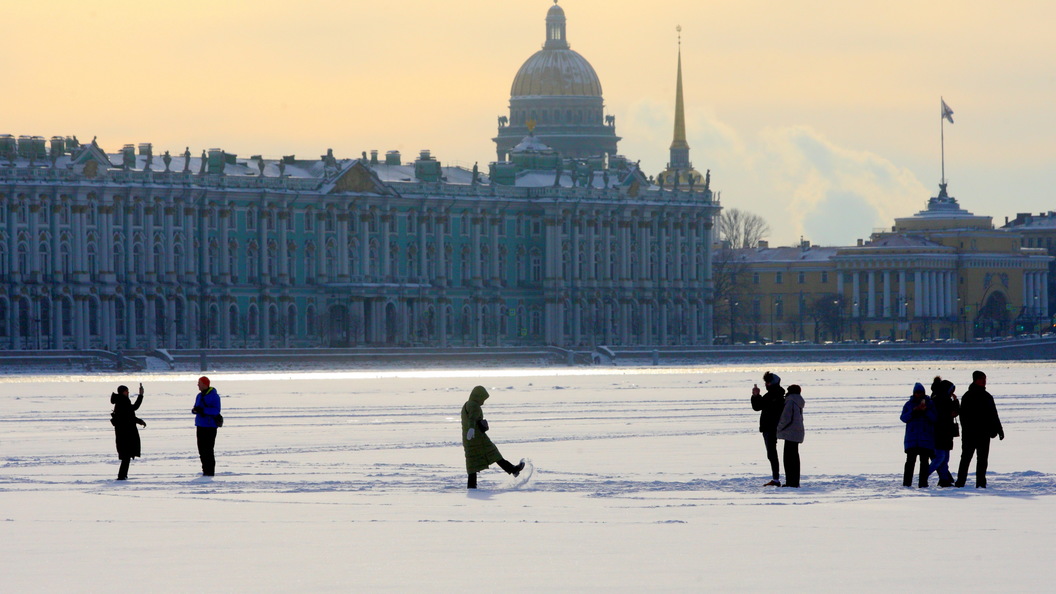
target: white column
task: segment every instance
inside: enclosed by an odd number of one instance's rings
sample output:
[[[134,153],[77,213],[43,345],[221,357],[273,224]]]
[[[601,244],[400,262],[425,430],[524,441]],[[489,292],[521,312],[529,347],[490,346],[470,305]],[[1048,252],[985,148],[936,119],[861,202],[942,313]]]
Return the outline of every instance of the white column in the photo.
[[[958,315],[957,306],[957,273],[951,271],[946,274],[946,301],[947,315],[954,316]]]
[[[1041,287],[1041,294],[1039,306],[1040,315],[1048,317],[1049,313],[1048,308],[1048,301],[1049,297],[1048,292],[1047,271],[1044,271],[1039,274],[1039,280]]]
[[[898,272],[898,294],[899,302],[897,307],[898,315],[900,316],[904,316],[908,315],[906,302],[909,296],[907,288],[906,277],[906,273],[903,269]]]
[[[883,310],[882,310],[884,318],[889,318],[892,316],[891,303],[891,272],[886,270],[883,273],[883,300],[882,304]]]
[[[876,287],[876,271],[868,271],[868,292],[866,300],[867,306],[867,316],[870,318],[874,318],[876,314],[876,305],[875,301]]]
[[[921,317],[923,312],[923,280],[924,274],[918,270],[912,273],[914,278],[914,317]]]
[[[853,309],[851,314],[855,317],[860,317],[861,310],[859,301],[860,297],[860,274],[856,271],[853,276],[852,286],[853,294],[853,298],[851,304]]]

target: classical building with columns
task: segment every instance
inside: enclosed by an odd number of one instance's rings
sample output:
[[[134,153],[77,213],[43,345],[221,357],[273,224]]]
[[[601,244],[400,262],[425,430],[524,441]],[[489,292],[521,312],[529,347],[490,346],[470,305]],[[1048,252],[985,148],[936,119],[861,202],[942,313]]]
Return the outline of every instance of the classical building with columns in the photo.
[[[522,164],[507,163],[508,184],[470,170],[444,166],[426,150],[406,165],[397,152],[339,160],[330,152],[317,159],[241,157],[218,150],[157,156],[150,144],[128,145],[114,154],[70,138],[52,137],[49,151],[43,138],[0,136],[0,347],[7,349],[120,349],[388,345],[630,345],[709,344],[712,339],[709,278],[712,221],[720,209],[707,192],[670,191],[648,186],[637,168],[619,159],[597,170],[532,170],[524,166],[548,155],[546,146],[526,138]]]
[[[805,243],[797,248],[762,248],[733,251],[734,269],[743,277],[732,299],[741,309],[732,316],[735,340],[892,340],[969,339],[1033,332],[1049,322],[1049,267],[1053,259],[1043,248],[1026,247],[1019,232],[995,229],[991,217],[974,215],[960,208],[942,184],[939,195],[930,199],[926,209],[912,216],[897,219],[889,231],[878,232],[855,247],[817,247]]]

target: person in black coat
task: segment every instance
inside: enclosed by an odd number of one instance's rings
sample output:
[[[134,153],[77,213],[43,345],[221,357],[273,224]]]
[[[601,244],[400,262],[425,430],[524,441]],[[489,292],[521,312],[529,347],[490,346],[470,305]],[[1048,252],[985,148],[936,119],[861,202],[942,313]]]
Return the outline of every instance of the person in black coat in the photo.
[[[777,426],[785,405],[785,389],[780,386],[780,377],[768,371],[764,374],[763,378],[766,394],[761,394],[757,385],[753,386],[751,400],[752,409],[760,412],[760,431],[763,437],[768,459],[772,470],[772,480],[763,486],[781,486],[779,479],[780,475],[779,461],[777,449]]]
[[[959,415],[960,405],[955,392],[956,386],[949,381],[937,376],[932,385],[932,398],[937,414],[934,433],[935,443],[934,457],[928,471],[929,475],[933,472],[938,472],[940,487],[950,487],[954,485],[954,480],[948,466],[954,438],[959,435],[958,426],[955,419]]]
[[[969,467],[973,454],[977,455],[976,466],[976,488],[987,488],[986,475],[990,442],[994,436],[1004,440],[1004,434],[993,397],[986,389],[986,374],[976,370],[973,374],[973,381],[961,399],[960,414],[962,430],[962,452],[955,486],[960,488],[965,486]]]
[[[134,404],[130,400],[128,386],[121,385],[117,388],[117,392],[111,395],[111,402],[114,406],[111,416],[111,422],[114,427],[117,453],[121,462],[117,479],[126,481],[131,459],[141,455],[141,443],[136,424],[146,428],[146,423],[135,414],[142,403],[145,391],[140,383],[138,396]]]

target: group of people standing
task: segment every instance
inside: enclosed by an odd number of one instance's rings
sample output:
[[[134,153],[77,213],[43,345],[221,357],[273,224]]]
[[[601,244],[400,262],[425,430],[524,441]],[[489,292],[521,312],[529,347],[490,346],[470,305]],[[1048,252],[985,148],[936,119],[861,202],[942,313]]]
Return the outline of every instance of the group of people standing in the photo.
[[[930,397],[921,383],[915,383],[913,394],[903,407],[900,419],[906,424],[904,446],[906,456],[903,485],[910,488],[917,459],[920,463],[918,487],[927,488],[930,474],[938,473],[940,487],[965,487],[972,458],[976,456],[976,488],[985,488],[991,438],[1004,439],[1004,434],[993,397],[986,389],[986,373],[974,371],[971,383],[959,402],[954,383],[939,377],[934,377]],[[765,394],[756,385],[752,387],[751,404],[753,410],[760,411],[759,430],[763,438],[773,478],[763,486],[800,487],[799,444],[803,442],[805,433],[802,414],[804,402],[799,385],[790,385],[786,391],[780,384],[780,376],[768,371],[763,376]],[[954,439],[959,436],[962,444],[960,461],[956,481],[948,468]],[[784,443],[785,483],[781,483],[777,442],[780,438]]]
[[[964,487],[967,481],[968,471],[972,458],[976,457],[976,488],[987,488],[986,476],[991,438],[997,437],[1003,440],[1004,434],[993,397],[986,389],[986,374],[978,370],[973,372],[972,382],[959,401],[955,392],[957,388],[953,383],[938,376],[933,379],[930,397],[921,383],[916,383],[911,397],[903,406],[901,420],[906,424],[904,446],[906,457],[903,486],[911,487],[916,461],[920,462],[918,488],[928,488],[928,478],[934,472],[938,473],[940,487]],[[948,467],[955,437],[961,437],[961,456],[955,481]]]
[[[127,480],[131,459],[141,456],[141,444],[137,426],[146,427],[146,423],[135,415],[144,400],[144,388],[140,382],[138,396],[135,402],[131,402],[128,386],[118,386],[117,391],[111,395],[111,402],[114,406],[111,416],[111,423],[115,429],[116,447],[120,463],[117,480]],[[214,450],[217,430],[223,423],[220,397],[216,389],[210,385],[209,377],[201,376],[198,381],[198,393],[191,411],[195,416],[196,438],[203,476],[215,476],[215,461]]]
[[[772,473],[772,480],[763,486],[787,487],[800,488],[800,468],[799,445],[804,441],[805,431],[803,416],[804,400],[801,393],[801,386],[794,384],[790,385],[786,391],[780,384],[781,379],[778,375],[768,371],[762,376],[766,393],[761,393],[757,384],[752,387],[751,403],[753,410],[760,411],[760,427]],[[783,460],[785,467],[785,484],[780,483],[780,467],[777,450],[777,439],[784,440]]]

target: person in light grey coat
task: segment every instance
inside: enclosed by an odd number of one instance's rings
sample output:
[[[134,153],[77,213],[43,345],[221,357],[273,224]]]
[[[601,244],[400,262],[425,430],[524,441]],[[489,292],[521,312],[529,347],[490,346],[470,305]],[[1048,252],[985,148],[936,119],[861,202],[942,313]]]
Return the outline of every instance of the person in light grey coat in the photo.
[[[800,484],[800,461],[798,449],[800,443],[804,442],[805,432],[803,417],[804,400],[801,394],[801,386],[793,384],[788,387],[783,411],[777,425],[777,438],[784,440],[783,462],[785,467],[786,478],[784,487],[798,488]]]

